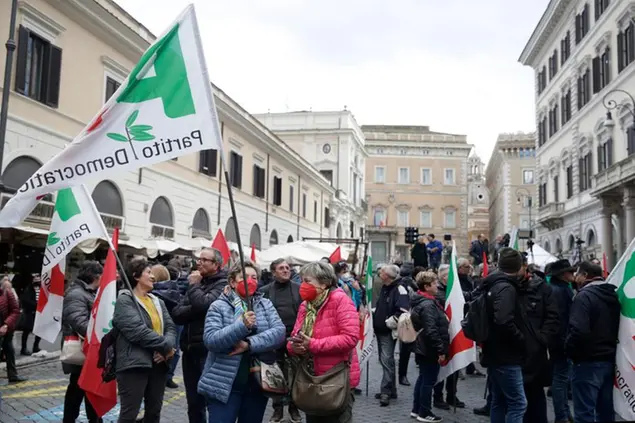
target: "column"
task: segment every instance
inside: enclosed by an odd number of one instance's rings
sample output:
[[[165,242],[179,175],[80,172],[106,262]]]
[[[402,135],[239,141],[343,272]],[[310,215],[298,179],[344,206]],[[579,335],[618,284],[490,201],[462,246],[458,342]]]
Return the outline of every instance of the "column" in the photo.
[[[618,247],[617,250],[617,256],[620,257],[625,253],[625,250],[628,245],[628,242],[626,232],[626,214],[623,208],[618,216],[618,221],[619,225],[617,233],[619,239],[617,242]]]
[[[612,214],[610,209],[606,207],[602,207],[600,215],[600,227],[601,233],[600,237],[603,248],[603,253],[606,255],[608,271],[612,270],[615,264],[613,258],[613,251],[612,228],[611,216]]]
[[[396,253],[396,243],[395,239],[394,234],[391,233],[390,236],[389,249],[389,253],[387,258],[389,262],[390,262],[395,255]]]
[[[624,188],[624,202],[623,202],[625,218],[625,223],[626,245],[628,246],[635,236],[635,187],[628,186]]]

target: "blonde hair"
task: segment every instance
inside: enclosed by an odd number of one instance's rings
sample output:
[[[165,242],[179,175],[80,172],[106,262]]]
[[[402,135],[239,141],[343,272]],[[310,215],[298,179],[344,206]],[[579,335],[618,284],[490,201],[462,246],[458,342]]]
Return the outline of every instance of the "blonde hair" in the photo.
[[[169,272],[165,266],[158,264],[151,267],[151,272],[154,277],[156,283],[157,282],[161,282],[168,281],[170,280],[170,276]]]
[[[429,286],[438,281],[438,275],[431,271],[426,271],[418,274],[417,275],[415,279],[418,287],[421,290],[423,290],[425,286]]]

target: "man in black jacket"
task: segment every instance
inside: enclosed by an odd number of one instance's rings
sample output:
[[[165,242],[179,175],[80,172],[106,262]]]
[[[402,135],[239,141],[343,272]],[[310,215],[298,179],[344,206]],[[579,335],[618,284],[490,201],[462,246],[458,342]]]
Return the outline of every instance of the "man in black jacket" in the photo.
[[[568,401],[568,394],[570,383],[571,362],[566,357],[564,345],[569,319],[571,306],[573,299],[573,291],[570,285],[574,280],[574,269],[568,260],[562,259],[549,264],[546,273],[550,283],[559,313],[559,321],[558,330],[549,347],[549,352],[553,367],[552,396],[555,419],[557,423],[572,421],[572,416]]]
[[[615,285],[607,284],[603,277],[603,269],[599,266],[586,261],[579,264],[575,278],[579,290],[572,304],[565,346],[566,355],[574,362],[572,377],[575,422],[615,421],[613,402],[613,388],[616,350],[618,337],[620,314],[620,306]]]
[[[379,274],[382,284],[373,317],[373,327],[376,335],[380,362],[383,372],[381,384],[381,392],[374,397],[380,400],[380,406],[389,406],[391,398],[397,399],[396,378],[396,373],[394,356],[396,341],[392,331],[397,329],[398,318],[404,310],[409,310],[410,300],[406,289],[399,279],[399,268],[395,265],[386,265],[380,269]]]
[[[428,267],[428,254],[427,247],[425,243],[426,237],[424,233],[418,237],[417,242],[411,249],[411,257],[413,260],[415,268],[418,266],[427,269]]]
[[[273,277],[273,282],[259,289],[272,303],[286,328],[286,338],[290,337],[296,320],[299,308],[302,302],[299,292],[300,285],[291,282],[290,266],[283,258],[274,260],[270,265],[270,270]],[[284,421],[284,402],[282,397],[275,397],[271,400],[274,411],[269,423],[278,423]],[[290,375],[290,365],[292,364],[285,345],[277,351],[277,360],[286,375]],[[287,398],[289,406],[290,423],[302,423],[302,418],[297,408],[293,403],[290,398]]]
[[[546,398],[544,388],[550,385],[552,378],[548,355],[548,346],[553,340],[559,329],[559,317],[557,305],[550,285],[545,282],[543,273],[536,268],[528,269],[526,257],[520,274],[526,274],[521,278],[519,292],[521,305],[526,317],[526,359],[523,365],[523,380],[527,404],[527,408],[524,418],[524,423],[548,423]]]
[[[489,275],[483,282],[483,288],[487,296],[487,310],[489,330],[489,334],[483,345],[483,364],[488,370],[488,375],[492,392],[491,421],[508,421],[518,422],[523,420],[527,405],[523,384],[522,367],[525,357],[525,334],[523,330],[525,326],[520,310],[519,295],[519,274],[522,264],[522,256],[518,251],[506,247],[499,250],[498,270]]]
[[[180,341],[182,353],[182,368],[188,406],[189,423],[206,423],[206,402],[204,397],[198,393],[197,386],[203,370],[207,355],[207,351],[203,343],[203,337],[205,318],[209,307],[220,295],[227,284],[227,273],[223,268],[223,259],[221,254],[218,250],[211,248],[206,248],[201,251],[197,264],[197,270],[191,273],[189,277],[189,288],[181,301],[172,311],[172,317],[175,324],[184,326]]]

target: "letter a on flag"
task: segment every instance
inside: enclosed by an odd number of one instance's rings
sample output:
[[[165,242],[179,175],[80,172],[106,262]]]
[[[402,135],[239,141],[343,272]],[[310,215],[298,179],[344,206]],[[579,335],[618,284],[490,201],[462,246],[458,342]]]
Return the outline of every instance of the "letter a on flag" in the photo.
[[[177,157],[208,149],[219,149],[223,160],[221,136],[211,85],[204,58],[194,6],[190,4],[165,33],[148,48],[123,84],[98,113],[91,123],[66,147],[31,176],[0,212],[0,227],[13,227],[19,225],[36,204],[36,197],[85,183],[90,180],[100,180]]]
[[[445,313],[449,321],[450,348],[446,362],[442,364],[438,378],[438,382],[444,380],[449,376],[457,371],[466,367],[471,363],[476,361],[476,347],[474,342],[465,336],[460,322],[464,319],[464,311],[465,301],[459,280],[458,273],[456,250],[456,243],[452,241],[451,267],[448,276],[446,291]]]
[[[102,417],[117,404],[117,398],[116,381],[102,382],[102,371],[98,368],[99,352],[102,338],[112,329],[112,322],[117,293],[116,286],[117,265],[115,256],[118,243],[118,228],[113,235],[112,244],[107,256],[102,276],[100,280],[100,286],[93,305],[87,331],[87,346],[85,346],[86,360],[82,368],[78,384],[85,392],[88,399],[99,417]]]
[[[33,333],[51,343],[55,342],[61,328],[61,321],[64,293],[64,265],[67,254],[82,241],[99,238],[109,240],[107,232],[91,197],[84,185],[68,188],[58,192],[49,234],[44,252],[40,293],[36,311]]]

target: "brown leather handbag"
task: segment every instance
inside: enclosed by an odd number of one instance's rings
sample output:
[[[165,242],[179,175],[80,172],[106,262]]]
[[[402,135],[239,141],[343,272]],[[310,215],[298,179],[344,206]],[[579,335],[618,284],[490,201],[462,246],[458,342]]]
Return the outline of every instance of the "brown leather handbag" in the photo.
[[[345,410],[349,403],[351,395],[350,386],[350,367],[352,359],[352,351],[348,361],[341,362],[322,375],[318,376],[312,375],[308,366],[310,358],[303,359],[298,366],[293,382],[291,392],[292,399],[297,408],[312,416],[325,416],[341,414]]]

